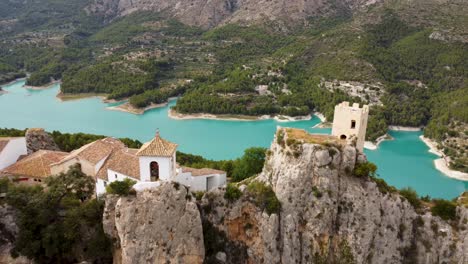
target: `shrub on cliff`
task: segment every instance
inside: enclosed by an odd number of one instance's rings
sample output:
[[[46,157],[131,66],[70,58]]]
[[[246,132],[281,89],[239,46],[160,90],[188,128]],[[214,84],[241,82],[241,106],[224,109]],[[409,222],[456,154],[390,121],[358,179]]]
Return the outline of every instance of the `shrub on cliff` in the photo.
[[[128,196],[130,193],[132,188],[136,183],[136,181],[127,178],[122,181],[115,181],[106,186],[106,192],[109,194],[114,194],[122,196]]]
[[[358,177],[364,177],[375,176],[376,170],[377,170],[377,166],[374,164],[370,162],[366,162],[362,163],[357,163],[354,169],[353,174]]]
[[[415,190],[411,188],[407,187],[409,188],[404,188],[400,190],[400,194],[405,198],[406,198],[409,203],[416,209],[420,208],[421,206],[421,201],[418,196]]]
[[[456,218],[456,204],[450,201],[445,200],[441,199],[433,199],[434,205],[431,209],[432,214],[436,216],[438,216],[445,220],[455,220]]]
[[[278,213],[280,211],[281,207],[280,201],[277,199],[276,195],[271,186],[268,186],[261,182],[253,182],[248,185],[247,189],[249,193],[254,199],[255,204],[266,211],[270,215],[274,213]]]
[[[224,195],[224,198],[232,202],[237,200],[242,196],[242,192],[239,189],[235,184],[229,183],[226,188],[226,191]]]

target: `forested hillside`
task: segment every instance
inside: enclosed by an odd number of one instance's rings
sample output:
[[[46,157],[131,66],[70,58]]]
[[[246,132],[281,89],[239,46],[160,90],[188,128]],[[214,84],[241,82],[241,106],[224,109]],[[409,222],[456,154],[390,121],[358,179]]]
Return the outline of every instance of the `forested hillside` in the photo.
[[[234,16],[247,17],[246,21],[218,21],[209,28],[178,19],[178,13],[144,11],[109,15],[115,1],[104,1],[101,7],[92,1],[62,0],[19,1],[9,0],[0,7],[0,83],[30,74],[26,84],[36,86],[46,85],[53,80],[62,80],[62,92],[66,94],[107,94],[110,99],[128,99],[134,107],[145,107],[155,103],[161,103],[173,96],[182,96],[175,107],[176,112],[249,115],[279,114],[292,116],[305,115],[318,110],[331,120],[334,105],[343,100],[372,104],[368,138],[374,140],[385,133],[389,125],[426,126],[425,134],[441,142],[447,154],[454,157],[453,166],[462,170],[468,170],[466,153],[468,108],[468,54],[467,23],[468,5],[462,1],[427,1],[417,0],[407,3],[389,0],[370,5],[344,5],[307,6],[306,15],[297,16],[293,4],[286,14],[292,14],[290,20],[270,9],[264,10],[275,20],[267,21],[243,13],[234,5],[230,11]]]

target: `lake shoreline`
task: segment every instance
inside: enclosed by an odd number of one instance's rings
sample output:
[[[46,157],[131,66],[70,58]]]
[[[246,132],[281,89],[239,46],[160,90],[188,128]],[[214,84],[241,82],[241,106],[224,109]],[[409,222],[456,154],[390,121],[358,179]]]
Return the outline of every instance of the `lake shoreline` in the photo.
[[[167,107],[171,101],[176,100],[179,98],[177,97],[170,97],[166,102],[158,104],[151,103],[150,105],[144,108],[140,108],[132,106],[128,101],[128,99],[122,101],[120,101],[125,103],[115,106],[106,107],[106,110],[117,111],[124,112],[137,115],[141,115],[148,111],[159,108]]]
[[[60,101],[62,102],[78,100],[90,98],[98,98],[102,100],[102,102],[107,103],[116,102],[118,101],[112,100],[107,100],[105,94],[91,93],[71,94],[64,94],[59,88],[59,90],[55,97]]]
[[[397,131],[414,132],[420,131],[424,128],[422,127],[414,127],[398,126],[388,126],[388,129],[392,131]]]
[[[61,80],[58,80],[51,82],[47,84],[40,86],[36,86],[28,85],[24,84],[22,87],[29,90],[43,90],[52,88],[55,84],[61,84]]]
[[[304,121],[311,120],[312,116],[310,115],[297,117],[283,116],[282,115],[276,116],[267,115],[259,116],[234,115],[217,115],[204,113],[194,114],[185,114],[179,113],[173,109],[169,109],[168,113],[168,117],[177,120],[187,120],[204,119],[208,120],[231,121],[259,121],[273,119],[278,122],[285,122]]]
[[[437,170],[438,170],[448,177],[464,181],[468,181],[468,173],[466,173],[459,171],[454,170],[449,167],[450,159],[450,158],[446,156],[443,152],[439,150],[437,146],[438,144],[434,141],[421,135],[419,138],[429,147],[429,152],[434,154],[438,156],[439,158],[434,160],[434,164]]]
[[[378,138],[377,138],[375,142],[371,141],[365,141],[364,146],[365,149],[372,150],[377,150],[381,142],[388,140],[395,140],[390,135],[386,134],[384,135],[383,135]]]

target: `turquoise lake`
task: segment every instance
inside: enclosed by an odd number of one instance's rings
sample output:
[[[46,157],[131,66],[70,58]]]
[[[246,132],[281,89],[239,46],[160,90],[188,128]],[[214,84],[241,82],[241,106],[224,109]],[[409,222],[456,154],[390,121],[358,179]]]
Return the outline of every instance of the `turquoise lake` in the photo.
[[[321,121],[315,117],[310,121],[287,122],[278,122],[273,120],[251,121],[185,120],[175,120],[168,118],[168,109],[176,102],[171,102],[170,106],[149,111],[142,115],[135,115],[123,112],[105,110],[109,104],[105,104],[98,98],[91,98],[64,102],[60,102],[55,96],[59,89],[59,84],[55,85],[49,89],[38,91],[28,90],[23,88],[24,81],[18,81],[2,87],[8,92],[0,96],[0,127],[24,129],[30,127],[42,127],[49,131],[56,130],[63,132],[80,132],[138,139],[143,142],[151,139],[158,127],[163,137],[179,144],[179,150],[189,153],[198,154],[211,159],[229,159],[241,156],[245,149],[252,146],[268,147],[271,143],[277,126],[283,126],[301,128],[314,133],[330,133],[330,129],[313,129],[312,127]],[[421,195],[429,195],[433,197],[452,199],[468,189],[468,182],[459,181],[445,176],[434,167],[433,162],[436,156],[428,152],[428,148],[419,138],[420,132],[394,132],[389,132],[395,140],[383,142],[376,151],[365,150],[369,160],[377,164],[379,176],[391,185],[401,188],[409,186],[413,188]]]

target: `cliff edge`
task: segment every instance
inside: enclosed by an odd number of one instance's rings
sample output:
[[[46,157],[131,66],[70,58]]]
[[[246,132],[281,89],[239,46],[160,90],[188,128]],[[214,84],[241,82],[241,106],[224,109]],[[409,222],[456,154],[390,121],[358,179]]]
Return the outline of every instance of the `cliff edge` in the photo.
[[[358,177],[355,173],[355,167],[366,163],[366,158],[350,145],[345,145],[331,137],[311,135],[299,130],[279,129],[272,144],[262,173],[256,177],[228,187],[205,193],[196,206],[192,196],[182,186],[178,191],[170,184],[164,184],[161,188],[148,192],[138,193],[135,198],[120,198],[115,206],[108,202],[106,211],[111,212],[115,209],[115,236],[120,242],[123,263],[138,262],[152,256],[164,256],[175,264],[187,254],[197,262],[218,263],[468,263],[468,207],[460,204],[457,208],[456,220],[446,221],[432,214],[428,208],[416,209],[393,188],[380,181],[367,176]],[[178,252],[179,258],[174,258],[174,252]]]

